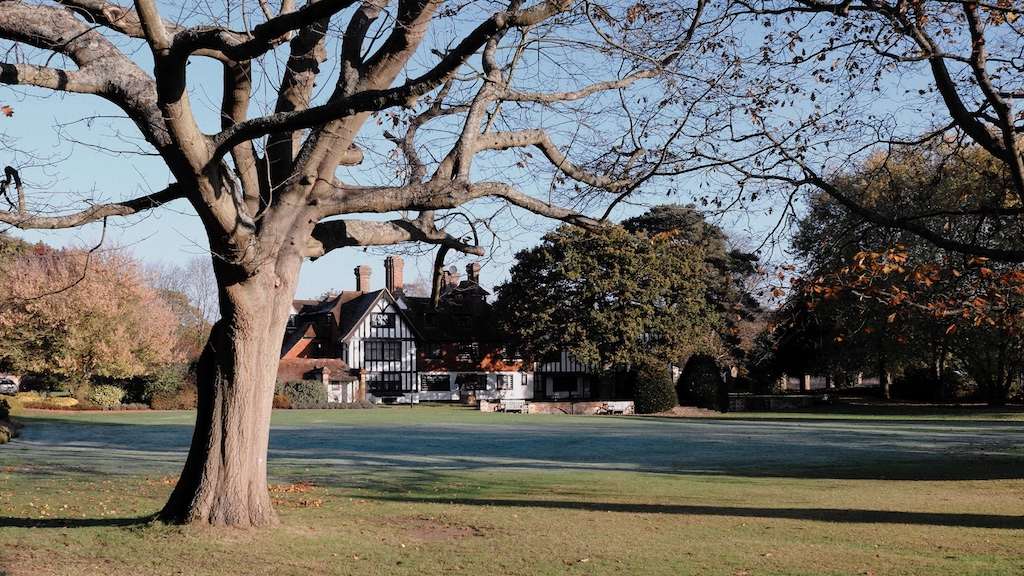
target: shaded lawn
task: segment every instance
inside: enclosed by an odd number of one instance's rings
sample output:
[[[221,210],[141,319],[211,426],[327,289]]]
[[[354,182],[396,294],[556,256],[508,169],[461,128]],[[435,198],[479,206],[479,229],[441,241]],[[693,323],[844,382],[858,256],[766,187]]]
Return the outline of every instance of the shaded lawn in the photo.
[[[263,532],[153,526],[146,521],[170,491],[187,447],[193,414],[172,412],[83,414],[28,413],[26,437],[0,450],[0,571],[12,574],[640,574],[1021,574],[1024,530],[1024,430],[1020,423],[984,417],[937,421],[929,418],[823,419],[797,417],[768,421],[748,416],[723,419],[610,418],[484,414],[457,408],[418,407],[354,411],[285,411],[275,413],[270,465],[273,483],[312,482],[316,485],[275,492],[283,526]]]

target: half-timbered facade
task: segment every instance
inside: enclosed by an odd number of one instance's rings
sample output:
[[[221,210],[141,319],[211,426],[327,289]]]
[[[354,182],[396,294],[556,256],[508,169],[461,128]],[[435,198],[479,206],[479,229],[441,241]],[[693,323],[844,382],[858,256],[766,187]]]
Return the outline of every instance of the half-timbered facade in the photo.
[[[367,395],[375,398],[414,401],[414,394],[418,391],[416,359],[417,348],[415,332],[387,289],[362,295],[351,304],[352,309],[342,312],[343,324],[341,334],[342,357],[350,368],[364,375]]]
[[[386,288],[370,291],[370,267],[356,267],[356,288],[322,300],[295,300],[283,348],[279,379],[323,379],[331,402],[347,402],[359,399],[384,402],[457,401],[471,395],[480,400],[581,400],[616,397],[615,386],[599,380],[593,367],[580,363],[565,350],[539,362],[525,362],[501,333],[486,291],[479,283],[479,264],[468,264],[464,281],[455,269],[446,270],[437,306],[428,298],[404,295],[401,258],[393,255],[385,260]]]
[[[416,365],[417,336],[411,323],[388,290],[369,290],[370,269],[366,266],[356,267],[356,290],[343,292],[320,301],[295,300],[286,333],[278,374],[278,380],[310,379],[323,380],[328,387],[328,399],[333,402],[349,402],[362,399],[389,402],[416,402],[418,389]],[[329,376],[323,376],[325,368]]]

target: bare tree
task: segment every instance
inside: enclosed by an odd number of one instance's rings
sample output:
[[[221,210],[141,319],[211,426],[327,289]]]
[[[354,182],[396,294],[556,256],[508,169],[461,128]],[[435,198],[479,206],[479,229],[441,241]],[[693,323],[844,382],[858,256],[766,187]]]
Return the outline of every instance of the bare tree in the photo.
[[[967,0],[738,0],[728,9],[737,25],[760,31],[748,48],[756,56],[744,63],[746,122],[734,126],[717,148],[704,150],[705,157],[725,160],[755,195],[766,188],[784,189],[793,208],[793,195],[804,188],[821,189],[870,224],[909,231],[942,248],[1012,262],[1024,262],[1024,148],[1021,141],[1024,125],[1019,103],[1024,96],[1024,29],[1016,3]],[[888,180],[889,158],[908,147],[923,148],[955,160],[965,148],[979,149],[994,158],[1014,182],[1011,191],[978,189],[949,203],[926,194],[894,189],[867,200],[849,196],[835,181],[852,175],[869,180]],[[974,233],[994,227],[1006,232],[1000,235]],[[866,159],[876,173],[863,173]]]
[[[146,266],[146,272],[150,283],[157,289],[177,292],[184,295],[195,309],[200,319],[210,323],[215,322],[219,315],[218,306],[217,283],[209,258],[197,256],[188,260],[185,264],[161,263]]]
[[[418,242],[471,254],[484,252],[464,223],[474,224],[473,207],[495,201],[589,229],[599,227],[613,206],[649,180],[698,170],[707,164],[686,144],[720,128],[725,120],[715,96],[731,75],[730,41],[703,1],[625,4],[570,1],[311,0],[305,4],[231,3],[218,15],[205,3],[175,21],[162,15],[155,0],[136,0],[132,8],[100,0],[58,0],[54,2],[0,1],[0,37],[12,45],[0,67],[0,82],[99,97],[118,107],[169,169],[173,183],[162,190],[127,200],[92,204],[76,211],[38,213],[29,199],[0,214],[0,221],[23,229],[58,229],[139,213],[179,199],[191,204],[206,228],[218,288],[220,316],[200,360],[198,419],[184,471],[160,517],[166,521],[255,526],[276,522],[266,484],[266,462],[273,384],[280,345],[302,262],[340,248]],[[200,129],[201,110],[193,108],[190,62],[201,58],[219,63],[222,73],[219,130],[211,134]],[[353,218],[351,214],[387,214],[389,219]]]

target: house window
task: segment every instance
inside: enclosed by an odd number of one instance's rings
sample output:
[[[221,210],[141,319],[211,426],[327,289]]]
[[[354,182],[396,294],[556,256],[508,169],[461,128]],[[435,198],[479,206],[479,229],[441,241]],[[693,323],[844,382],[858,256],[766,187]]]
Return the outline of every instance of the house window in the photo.
[[[470,343],[464,343],[459,345],[456,357],[456,361],[461,362],[473,362],[479,360],[479,344],[475,342]]]
[[[426,347],[425,351],[425,355],[427,359],[437,360],[442,358],[443,354],[443,350],[441,345],[435,344],[431,344]]]
[[[469,392],[467,391],[487,390],[487,378],[486,374],[459,374],[456,378],[456,382],[460,391]]]
[[[375,313],[371,315],[370,322],[372,328],[394,328],[396,320],[394,313]]]
[[[401,341],[367,341],[365,344],[364,358],[368,361],[397,361],[401,359]]]
[[[429,374],[420,376],[421,391],[438,392],[448,392],[451,390],[450,379],[447,374]]]
[[[559,375],[554,377],[552,388],[553,392],[567,392],[572,393],[577,391],[577,379],[576,375]]]
[[[500,390],[511,390],[513,387],[513,376],[505,374],[497,374],[497,388]]]
[[[400,394],[404,392],[413,392],[412,386],[403,386],[402,374],[398,373],[380,372],[373,372],[366,375],[367,388],[370,393],[379,396],[386,396]]]

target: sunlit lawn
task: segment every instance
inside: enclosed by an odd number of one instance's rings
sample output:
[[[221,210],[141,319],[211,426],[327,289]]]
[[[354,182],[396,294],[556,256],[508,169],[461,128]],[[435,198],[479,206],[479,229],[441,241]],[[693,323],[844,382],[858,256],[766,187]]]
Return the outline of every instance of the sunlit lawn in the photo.
[[[459,408],[418,407],[353,411],[289,411],[275,413],[270,463],[282,526],[273,530],[247,531],[167,527],[147,522],[169,492],[189,439],[191,413],[26,414],[25,437],[0,449],[0,571],[9,574],[726,574],[1024,574],[1024,435],[1018,413],[971,413],[932,419],[920,414],[821,418],[792,414],[778,420],[733,415],[726,419],[620,418],[483,414]]]

